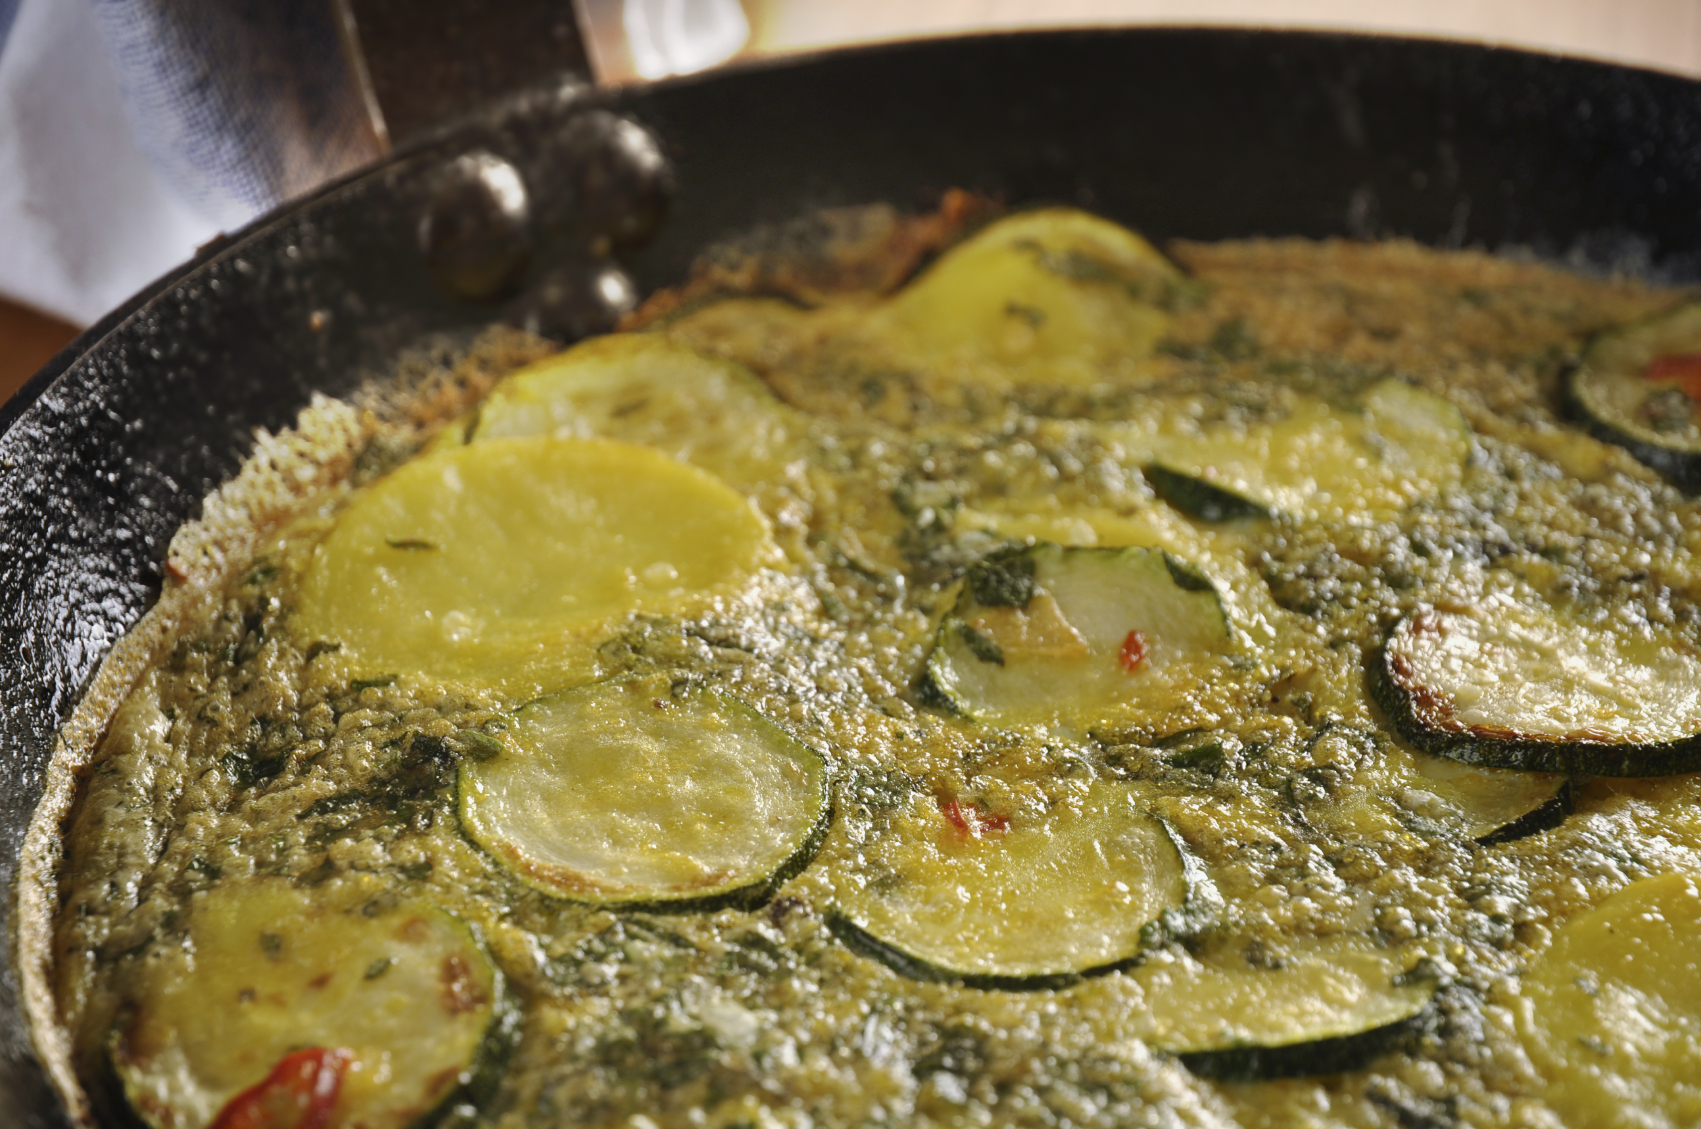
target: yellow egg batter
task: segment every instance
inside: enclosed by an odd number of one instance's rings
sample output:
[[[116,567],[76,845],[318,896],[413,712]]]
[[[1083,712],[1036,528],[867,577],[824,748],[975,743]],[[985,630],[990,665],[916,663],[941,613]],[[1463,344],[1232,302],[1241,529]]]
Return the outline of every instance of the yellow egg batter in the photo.
[[[1563,414],[1561,379],[1594,333],[1673,308],[1684,293],[1521,262],[1394,243],[1248,241],[1154,249],[1131,231],[1076,211],[1012,215],[966,237],[893,292],[748,293],[702,285],[654,304],[625,332],[531,362],[452,423],[385,423],[340,483],[313,494],[136,681],[93,757],[67,825],[51,971],[72,1065],[98,1116],[116,1119],[126,1103],[160,1129],[204,1129],[234,1102],[286,1104],[334,1074],[330,1126],[436,1117],[467,1127],[1284,1126],[1692,1126],[1697,1116],[1701,782],[1684,759],[1701,721],[1660,693],[1666,673],[1695,666],[1701,616],[1701,508],[1651,469]],[[1603,715],[1598,727],[1530,721],[1566,693]],[[418,984],[437,1012],[387,1002],[387,985]]]

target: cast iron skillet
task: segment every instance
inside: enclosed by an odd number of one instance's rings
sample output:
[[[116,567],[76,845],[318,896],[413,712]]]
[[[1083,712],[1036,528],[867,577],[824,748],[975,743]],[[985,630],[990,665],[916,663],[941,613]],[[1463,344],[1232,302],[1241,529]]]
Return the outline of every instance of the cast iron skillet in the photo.
[[[260,221],[141,294],[77,340],[0,412],[0,881],[0,926],[11,936],[15,863],[56,732],[112,642],[136,621],[158,591],[169,536],[243,459],[255,427],[286,427],[313,392],[345,393],[425,333],[465,331],[520,310],[555,262],[577,254],[574,184],[560,138],[585,107],[600,104],[645,123],[673,162],[679,187],[670,216],[650,245],[625,257],[641,291],[677,280],[706,242],[827,205],[881,201],[926,208],[955,185],[1008,200],[1081,203],[1160,239],[1276,235],[1409,236],[1431,245],[1519,248],[1593,268],[1626,268],[1681,282],[1701,277],[1701,84],[1625,68],[1449,43],[1271,32],[1144,30],[998,36],[877,48],[723,73],[612,95],[540,90]],[[500,307],[455,300],[433,283],[419,252],[419,220],[448,163],[474,149],[512,161],[535,201],[529,258],[514,269],[520,296]],[[11,959],[0,976],[0,1112],[17,1129],[65,1125],[19,1016]]]

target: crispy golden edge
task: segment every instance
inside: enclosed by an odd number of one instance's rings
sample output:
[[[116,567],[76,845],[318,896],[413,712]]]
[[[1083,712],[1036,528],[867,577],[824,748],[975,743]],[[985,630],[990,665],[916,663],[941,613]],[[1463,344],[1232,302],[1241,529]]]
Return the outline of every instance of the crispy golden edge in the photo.
[[[370,382],[348,402],[316,394],[291,427],[274,434],[258,429],[253,450],[234,477],[203,499],[201,516],[178,529],[167,552],[165,583],[158,601],[108,654],[55,743],[42,796],[28,829],[19,857],[12,956],[20,979],[20,998],[39,1060],[75,1125],[96,1129],[91,1103],[73,1067],[71,1034],[60,1015],[54,991],[53,919],[59,900],[65,824],[75,802],[80,773],[90,764],[117,709],[148,671],[163,661],[185,631],[213,614],[228,584],[248,568],[266,540],[351,476],[360,455],[379,437],[417,443],[470,410],[503,373],[555,350],[551,344],[511,329],[489,329],[465,349],[427,347],[400,359],[391,379]]]
[[[500,326],[487,332],[445,369],[440,345],[400,359],[393,379],[371,382],[348,403],[317,395],[293,427],[274,435],[258,431],[255,449],[235,476],[205,499],[201,518],[180,528],[167,551],[167,581],[158,601],[103,661],[83,698],[56,740],[43,793],[20,852],[12,945],[23,1007],[39,1059],[76,1125],[96,1129],[91,1104],[73,1066],[71,1034],[60,1016],[53,988],[53,921],[60,890],[64,829],[76,798],[79,774],[89,765],[118,707],[146,673],[165,658],[185,630],[204,619],[232,580],[249,565],[262,541],[348,477],[360,453],[382,435],[423,438],[470,412],[503,374],[555,350],[554,345]],[[809,305],[841,292],[894,290],[931,257],[997,212],[994,201],[952,189],[934,213],[907,217],[890,208],[844,209],[840,225],[806,255],[783,237],[777,247],[725,247],[698,259],[686,284],[657,292],[619,328],[645,328],[703,300],[730,293],[781,293]]]

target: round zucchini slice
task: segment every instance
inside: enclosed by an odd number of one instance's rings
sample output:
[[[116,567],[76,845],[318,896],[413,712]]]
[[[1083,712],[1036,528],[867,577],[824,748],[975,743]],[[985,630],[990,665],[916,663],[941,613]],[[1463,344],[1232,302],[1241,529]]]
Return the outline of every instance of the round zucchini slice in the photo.
[[[1404,1039],[1429,1008],[1437,986],[1435,979],[1410,974],[1416,955],[1379,947],[1367,936],[1339,935],[1285,939],[1279,958],[1250,963],[1241,938],[1221,940],[1197,954],[1169,950],[1130,973],[1146,992],[1146,1010],[1133,1020],[1134,1032],[1156,1050],[1179,1055],[1192,1072],[1229,1081],[1328,1074],[1360,1068]]]
[[[925,696],[968,716],[1017,716],[1069,711],[1098,711],[1132,700],[1164,701],[1184,694],[1189,686],[1214,676],[1238,648],[1220,597],[1208,577],[1196,568],[1156,548],[1070,548],[1042,543],[993,555],[971,568],[955,605],[941,624],[925,677]]]
[[[1305,520],[1342,520],[1397,513],[1459,481],[1469,450],[1469,428],[1459,410],[1446,400],[1393,378],[1372,385],[1348,407],[1306,398],[1288,417],[1268,423],[1212,425],[1192,434],[1160,437],[1144,474],[1156,493],[1178,509],[1209,522],[1284,515]]]
[[[1566,379],[1567,408],[1599,439],[1619,445],[1685,491],[1701,491],[1701,303],[1688,303],[1665,313],[1596,336]]]
[[[1515,841],[1559,826],[1575,811],[1576,789],[1570,777],[1561,774],[1487,768],[1421,754],[1419,773],[1426,790],[1440,800],[1443,813],[1450,806],[1460,813],[1464,834],[1480,845],[1488,846]],[[1414,810],[1424,802],[1423,797],[1400,796]]]
[[[545,434],[565,438],[600,437],[647,445],[745,488],[778,478],[794,455],[806,425],[748,370],[735,362],[702,354],[667,337],[651,334],[615,334],[589,341],[514,373],[501,382],[481,407],[472,442]]]
[[[1166,310],[1185,281],[1183,274],[1140,236],[1116,224],[1073,209],[1044,209],[1017,214],[995,222],[947,253],[890,301],[875,321],[886,319],[925,356],[985,360],[1019,377],[1088,385],[1107,376],[1106,367],[1150,356],[1171,322]]]
[[[186,944],[165,944],[144,958],[130,983],[109,1053],[131,1107],[155,1129],[201,1129],[212,1124],[251,1124],[247,1108],[297,1099],[329,1116],[326,1125],[405,1129],[455,1098],[493,1083],[509,1044],[503,980],[466,925],[423,900],[391,902],[367,889],[299,888],[286,879],[262,879],[218,885],[193,906]]]
[[[1666,874],[1635,882],[1561,929],[1550,948],[1533,962],[1519,989],[1528,1006],[1517,1011],[1521,1033],[1532,1062],[1547,1081],[1546,1102],[1573,1124],[1609,1127],[1701,1125],[1701,960],[1694,943],[1701,934],[1701,891],[1689,875]]]
[[[1015,989],[1055,987],[1126,965],[1158,939],[1189,928],[1215,905],[1216,892],[1162,821],[1142,810],[1126,785],[1098,781],[1041,811],[992,812],[967,799],[918,794],[861,853],[862,870],[841,876],[831,927],[847,946],[912,978],[961,983],[973,987]]]
[[[460,817],[468,836],[530,886],[557,896],[596,904],[692,909],[758,905],[807,862],[823,836],[829,816],[827,768],[822,758],[754,709],[732,698],[692,684],[671,685],[666,678],[628,677],[596,683],[534,701],[516,712],[502,753],[483,761],[464,760],[459,771]]]
[[[740,590],[773,553],[765,521],[746,500],[713,476],[649,449],[613,441],[541,438],[505,439],[452,449],[408,463],[355,499],[317,550],[301,589],[296,632],[310,639],[341,642],[363,669],[386,673],[410,671],[494,679],[531,667],[562,666],[573,638],[633,612],[676,612]]]
[[[1372,747],[1349,783],[1306,816],[1343,835],[1364,838],[1399,829],[1450,833],[1486,845],[1507,842],[1556,827],[1573,811],[1574,795],[1570,777],[1562,774],[1483,767],[1420,752],[1387,736],[1338,726],[1318,735],[1318,747],[1339,741]]]
[[[1690,643],[1669,633],[1579,623],[1533,599],[1493,598],[1467,613],[1424,609],[1397,624],[1371,668],[1377,699],[1409,740],[1423,750],[1471,764],[1495,767],[1624,777],[1665,775],[1701,769],[1701,664]]]
[[[1142,472],[1148,484],[1159,498],[1183,513],[1213,523],[1250,519],[1269,519],[1279,517],[1282,512],[1266,498],[1273,492],[1265,488],[1265,482],[1251,481],[1245,474],[1222,474],[1214,464],[1201,464],[1185,458],[1172,456],[1176,465],[1155,461],[1143,467]]]

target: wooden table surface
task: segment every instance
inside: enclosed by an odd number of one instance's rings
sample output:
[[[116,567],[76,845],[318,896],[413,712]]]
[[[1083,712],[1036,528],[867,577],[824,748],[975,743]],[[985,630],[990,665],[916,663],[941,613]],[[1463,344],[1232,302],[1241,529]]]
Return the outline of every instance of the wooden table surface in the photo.
[[[39,368],[75,336],[79,328],[64,321],[0,299],[0,401],[7,399]]]

